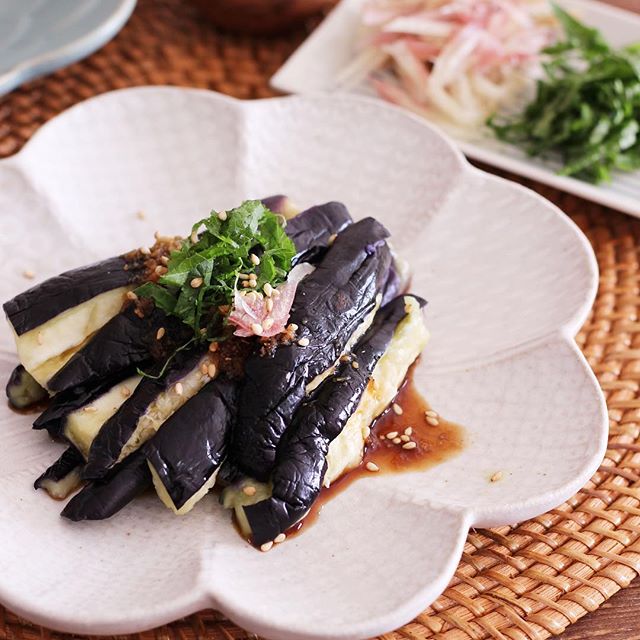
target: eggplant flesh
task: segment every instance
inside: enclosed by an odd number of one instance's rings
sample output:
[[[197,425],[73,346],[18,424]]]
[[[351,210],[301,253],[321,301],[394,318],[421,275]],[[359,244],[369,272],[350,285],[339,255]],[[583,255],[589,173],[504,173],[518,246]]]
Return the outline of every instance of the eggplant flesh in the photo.
[[[423,349],[428,339],[421,312],[422,300],[413,296],[402,296],[394,300],[380,310],[371,328],[352,352],[352,361],[341,363],[332,377],[326,380],[298,410],[291,425],[278,446],[276,466],[270,480],[270,495],[265,499],[266,485],[257,485],[256,495],[249,499],[238,494],[237,489],[228,490],[224,498],[226,505],[235,508],[237,519],[245,534],[250,535],[256,546],[268,542],[287,530],[306,515],[323,486],[328,486],[344,473],[360,464],[371,424],[386,408],[395,396],[410,366]],[[353,360],[359,364],[356,370],[352,365]]]
[[[125,379],[63,417],[59,424],[58,428],[62,437],[72,444],[88,459],[92,444],[104,426],[120,409],[131,393],[133,395],[143,379],[138,374]]]
[[[149,465],[155,487],[159,497],[165,505],[179,515],[189,512],[195,505],[214,485],[219,468],[225,456],[230,430],[235,417],[236,405],[236,385],[222,374],[210,382],[166,421],[155,436],[144,445],[143,451]]]
[[[137,449],[154,435],[163,423],[195,395],[212,379],[208,374],[210,364],[217,370],[218,359],[216,354],[208,353],[187,354],[169,370],[161,379],[143,378],[130,397],[125,400],[121,406],[101,427],[93,439],[88,454],[84,475],[85,479],[97,479],[106,475],[109,469]]]
[[[34,489],[43,489],[53,498],[59,500],[64,499],[73,492],[82,484],[81,469],[84,464],[84,459],[82,455],[75,447],[71,446],[34,482]]]
[[[285,230],[290,239],[294,242],[297,252],[292,261],[292,265],[302,262],[317,262],[326,251],[334,236],[342,231],[353,222],[352,218],[344,204],[337,202],[329,202],[324,204],[315,206],[305,210],[288,220]]]
[[[16,334],[20,336],[44,324],[72,308],[76,308],[100,295],[113,290],[133,288],[141,273],[141,268],[136,268],[121,255],[89,265],[65,272],[40,283],[3,304],[3,308]]]
[[[19,409],[23,409],[42,401],[48,397],[48,393],[26,370],[23,365],[18,365],[13,371],[6,386],[6,394],[10,404],[14,408]]]
[[[89,483],[67,503],[61,515],[71,521],[98,520],[109,518],[118,512],[135,498],[151,486],[152,482],[150,472],[144,456],[141,451],[137,451],[117,466],[108,476],[101,480]]]
[[[288,320],[298,326],[295,341],[289,344],[279,344],[270,356],[255,352],[245,362],[245,379],[240,391],[239,414],[232,436],[232,460],[241,472],[260,480],[266,480],[274,464],[276,447],[306,391],[306,385],[334,364],[357,329],[375,308],[390,265],[390,253],[385,241],[388,231],[374,219],[367,218],[346,228],[336,239],[314,272],[300,282]]]

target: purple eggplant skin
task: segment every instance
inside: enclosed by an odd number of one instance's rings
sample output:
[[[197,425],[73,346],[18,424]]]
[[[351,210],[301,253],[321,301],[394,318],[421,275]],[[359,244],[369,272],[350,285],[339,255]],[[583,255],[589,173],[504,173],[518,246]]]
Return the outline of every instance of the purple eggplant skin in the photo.
[[[191,497],[195,495],[212,476],[225,458],[231,427],[235,419],[237,403],[236,384],[222,374],[210,382],[170,417],[143,447],[144,454],[162,482],[177,509],[181,508]]]
[[[141,277],[141,268],[135,268],[122,256],[118,256],[66,272],[46,280],[9,300],[3,304],[3,308],[17,335],[21,335],[43,324],[65,311],[107,291],[134,283]]]
[[[11,406],[16,409],[24,409],[34,404],[42,401],[48,397],[48,393],[26,370],[23,365],[18,365],[12,372],[6,386],[6,394]]]
[[[87,464],[83,472],[83,478],[89,480],[99,479],[105,476],[116,463],[124,446],[133,434],[135,430],[139,419],[158,396],[176,383],[185,374],[196,366],[203,354],[201,350],[178,353],[170,369],[161,378],[144,377],[132,393],[119,408],[114,415],[103,424],[93,441],[89,450]]]
[[[79,385],[54,396],[45,410],[33,423],[33,428],[39,430],[46,429],[53,438],[63,438],[66,419],[69,414],[89,404],[108,391],[114,386],[135,373],[134,369],[126,369],[111,377],[100,381],[94,385]]]
[[[232,435],[231,464],[241,472],[260,480],[267,480],[273,467],[277,445],[305,394],[305,387],[311,380],[334,364],[342,352],[350,337],[365,318],[375,307],[377,294],[381,291],[387,276],[391,258],[386,241],[389,232],[375,219],[367,218],[348,227],[339,235],[313,273],[302,280],[297,290],[289,320],[298,326],[295,342],[278,344],[268,356],[258,351],[249,356],[245,364],[245,378],[240,390],[238,417]]]
[[[84,465],[84,459],[81,453],[74,447],[70,445],[62,454],[44,473],[37,478],[34,484],[34,489],[40,489],[45,481],[49,481],[58,482],[62,480],[75,470]]]
[[[285,433],[278,446],[275,466],[271,478],[273,489],[271,498],[243,508],[252,531],[252,542],[258,546],[272,540],[281,533],[286,531],[304,517],[319,495],[327,468],[326,458],[330,443],[341,433],[350,417],[354,414],[366,389],[376,364],[388,348],[397,325],[406,316],[404,296],[400,296],[390,302],[378,312],[370,328],[352,351],[351,361],[340,363],[332,376],[326,379],[298,409],[290,426]],[[426,303],[420,298],[416,298],[422,307]],[[355,370],[352,365],[355,360],[359,367]]]
[[[328,202],[305,210],[288,221],[285,230],[290,239],[294,242],[297,252],[292,261],[292,267],[301,262],[318,262],[331,242],[331,238],[342,231],[353,222],[351,217],[345,205],[339,202]]]
[[[383,290],[383,296],[381,304],[383,307],[401,293],[401,287],[402,285],[400,277],[396,268],[392,261]]]
[[[148,312],[141,318],[135,314],[135,309],[132,304],[109,321],[100,329],[92,337],[46,384],[51,392],[58,393],[79,385],[88,385],[97,383],[102,379],[109,377],[133,366],[141,366],[152,360],[152,351],[158,347],[158,341],[154,338],[159,327],[165,328],[166,334],[180,344],[187,341],[192,334],[191,330],[178,319],[167,315],[162,310],[155,308]]]
[[[295,207],[290,199],[286,195],[278,194],[277,195],[269,196],[261,199],[262,204],[273,213],[285,215],[289,212],[295,211]]]
[[[108,476],[102,480],[89,483],[67,503],[60,515],[72,521],[95,520],[102,520],[111,517],[132,501],[136,497],[152,486],[151,474],[145,458],[141,451],[136,451],[116,466]]]

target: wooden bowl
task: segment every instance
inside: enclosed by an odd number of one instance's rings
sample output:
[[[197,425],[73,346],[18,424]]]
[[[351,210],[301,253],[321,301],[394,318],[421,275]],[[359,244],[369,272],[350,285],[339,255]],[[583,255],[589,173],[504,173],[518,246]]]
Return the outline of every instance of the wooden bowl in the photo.
[[[274,34],[295,26],[310,16],[318,13],[332,4],[330,0],[191,0],[213,25],[235,32],[254,34]]]

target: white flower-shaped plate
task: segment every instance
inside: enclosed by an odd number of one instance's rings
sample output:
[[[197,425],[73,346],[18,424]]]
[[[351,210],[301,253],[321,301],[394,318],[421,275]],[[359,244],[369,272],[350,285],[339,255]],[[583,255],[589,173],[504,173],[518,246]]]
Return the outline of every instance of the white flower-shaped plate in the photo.
[[[0,602],[30,620],[67,632],[112,634],[138,631],[213,606],[247,629],[267,637],[293,640],[370,637],[405,624],[440,594],[454,572],[469,527],[511,524],[557,506],[585,484],[602,459],[607,435],[606,407],[596,380],[572,339],[593,304],[598,271],[590,245],[570,220],[534,192],[472,168],[445,138],[424,122],[373,100],[351,96],[288,98],[243,103],[210,92],[171,88],[137,88],[106,94],[76,106],[44,126],[20,154],[0,162],[0,249],[4,267],[0,295],[3,301],[29,285],[20,274],[30,268],[42,279],[62,270],[149,243],[154,229],[180,234],[211,208],[231,207],[246,198],[282,192],[304,205],[335,199],[346,202],[356,217],[375,215],[391,229],[395,245],[414,266],[412,290],[428,299],[427,318],[433,336],[414,377],[435,409],[466,428],[467,443],[461,454],[427,471],[363,478],[325,506],[317,524],[268,553],[259,553],[242,541],[213,497],[203,500],[189,516],[175,518],[152,496],[139,499],[110,521],[73,524],[58,517],[62,506],[31,488],[32,481],[62,449],[30,429],[31,418],[0,408]],[[3,324],[0,335],[0,378],[5,381],[16,359],[8,328]],[[504,475],[497,483],[488,480],[498,470]]]

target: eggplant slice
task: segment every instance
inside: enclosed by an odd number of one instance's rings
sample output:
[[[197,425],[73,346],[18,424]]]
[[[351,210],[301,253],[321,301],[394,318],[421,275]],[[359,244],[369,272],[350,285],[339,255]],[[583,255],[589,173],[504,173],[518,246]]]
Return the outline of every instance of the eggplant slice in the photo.
[[[311,262],[316,263],[324,254],[333,237],[342,231],[353,222],[349,213],[344,204],[337,202],[328,202],[328,203],[311,207],[288,220],[285,230],[290,239],[294,242],[297,252],[292,261],[292,267],[301,262]]]
[[[105,476],[110,468],[119,462],[153,436],[163,423],[212,379],[208,374],[209,366],[213,364],[217,371],[217,354],[197,352],[179,352],[170,370],[159,379],[146,377],[141,380],[129,398],[124,401],[121,406],[102,426],[91,443],[84,472],[85,479],[98,479]]]
[[[149,465],[156,490],[163,503],[179,515],[186,513],[213,487],[221,464],[225,456],[231,428],[236,412],[236,384],[222,375],[209,383],[166,421],[155,436],[144,445],[143,450]]]
[[[290,322],[298,326],[294,342],[277,344],[270,354],[263,354],[259,351],[249,356],[245,365],[245,379],[240,392],[238,420],[232,435],[232,462],[241,472],[260,480],[267,479],[275,461],[276,447],[311,382],[332,367],[368,316],[375,310],[379,296],[388,274],[391,258],[386,242],[388,231],[374,219],[367,218],[348,227],[338,236],[314,272],[300,282],[290,314]]]
[[[89,483],[67,503],[61,514],[65,518],[73,521],[94,520],[102,520],[112,516],[152,485],[151,475],[145,458],[141,451],[137,451],[113,469],[109,475],[102,480]]]
[[[74,447],[72,446],[65,450],[58,460],[51,465],[34,483],[34,489],[43,489],[53,498],[59,500],[64,499],[73,492],[82,484],[81,471],[85,461],[83,455]]]
[[[13,329],[18,353],[21,363],[42,386],[46,386],[48,380],[92,334],[120,312],[127,291],[133,288],[142,276],[143,266],[141,262],[119,256],[58,275],[20,294],[2,306]]]
[[[413,361],[418,357],[428,338],[421,311],[424,301],[414,296],[402,296],[393,300],[379,311],[372,325],[353,351],[350,358],[340,363],[335,372],[299,408],[278,447],[276,465],[270,479],[271,495],[264,499],[264,486],[260,492],[261,500],[249,500],[233,494],[225,496],[227,506],[235,506],[239,524],[257,546],[273,540],[303,518],[316,500],[323,485],[328,485],[345,472],[361,463],[365,443],[370,431],[370,425],[392,400]]]
[[[169,316],[156,307],[149,311],[141,319],[132,304],[105,324],[48,382],[47,386],[50,391],[58,393],[79,385],[90,385],[117,374],[124,370],[147,363],[155,359],[162,360],[164,353],[168,353],[188,340],[192,333],[190,329],[176,318]],[[160,343],[155,337],[159,328],[165,328],[165,336]]]
[[[18,365],[13,371],[6,386],[6,394],[11,406],[16,409],[25,409],[32,405],[42,401],[48,397],[48,393],[22,365]]]

